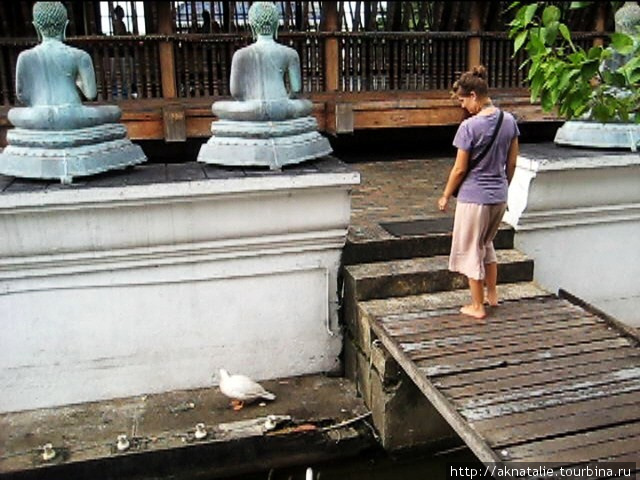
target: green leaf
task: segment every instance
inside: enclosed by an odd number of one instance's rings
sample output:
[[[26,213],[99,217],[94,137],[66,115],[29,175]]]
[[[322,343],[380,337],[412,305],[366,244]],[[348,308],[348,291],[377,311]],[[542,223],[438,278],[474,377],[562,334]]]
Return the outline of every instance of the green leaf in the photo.
[[[566,24],[560,22],[558,27],[561,34],[563,38],[572,44],[571,34],[569,29]]]
[[[548,27],[552,23],[559,22],[561,16],[561,12],[559,8],[553,5],[549,5],[543,10],[542,19],[543,24]]]
[[[559,26],[559,22],[556,21],[549,24],[544,31],[544,38],[547,45],[553,45],[557,39]]]
[[[599,62],[595,61],[589,61],[584,63],[582,67],[580,72],[583,79],[587,81],[591,80],[598,70],[599,66]]]
[[[552,110],[555,104],[554,100],[553,99],[549,90],[545,90],[542,94],[541,101],[541,105],[543,109],[543,110],[548,111]]]
[[[588,6],[593,2],[589,1],[572,1],[569,7],[571,9],[578,9],[583,8]]]
[[[532,101],[536,101],[539,98],[541,90],[543,86],[544,80],[544,76],[541,74],[539,74],[534,76],[531,82],[531,86],[530,88]]]
[[[630,54],[634,49],[634,44],[633,39],[631,36],[621,33],[613,33],[611,36],[611,44],[614,49],[618,52],[624,55]]]
[[[514,42],[514,54],[518,52],[526,40],[529,33],[525,30],[518,34]]]
[[[536,11],[538,7],[537,3],[533,3],[533,4],[528,5],[525,7],[524,20],[524,25],[527,26],[533,19],[535,15]]]
[[[587,58],[591,60],[601,60],[601,56],[603,51],[603,48],[599,46],[595,46],[591,48],[590,48],[587,54]]]

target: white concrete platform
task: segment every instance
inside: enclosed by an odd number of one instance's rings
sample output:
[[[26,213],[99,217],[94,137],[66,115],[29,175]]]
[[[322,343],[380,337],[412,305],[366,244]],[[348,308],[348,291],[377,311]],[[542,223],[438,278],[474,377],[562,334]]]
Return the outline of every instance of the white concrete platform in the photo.
[[[621,151],[603,151],[561,147],[551,144],[522,145],[515,175],[509,191],[508,211],[504,220],[516,228],[515,246],[535,260],[534,278],[547,290],[555,291],[562,288],[594,305],[615,318],[634,327],[640,327],[640,250],[637,245],[640,234],[640,154]]]
[[[327,158],[279,172],[219,168],[207,165],[152,165],[137,167],[125,175],[111,174],[71,186],[0,178],[0,322],[3,333],[0,337],[0,411],[16,411],[134,395],[208,386],[215,382],[211,375],[222,367],[260,380],[337,370],[342,339],[337,320],[337,275],[350,217],[350,188],[359,182],[359,175],[335,159]]]

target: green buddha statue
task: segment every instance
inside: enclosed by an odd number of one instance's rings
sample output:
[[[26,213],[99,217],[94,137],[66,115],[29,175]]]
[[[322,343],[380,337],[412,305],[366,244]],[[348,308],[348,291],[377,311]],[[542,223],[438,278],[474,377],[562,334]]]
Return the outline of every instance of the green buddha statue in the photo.
[[[317,131],[318,125],[316,119],[311,115],[312,104],[309,100],[295,98],[302,86],[299,55],[296,51],[275,41],[279,22],[278,8],[271,2],[254,2],[249,10],[248,18],[255,43],[239,50],[233,55],[230,75],[230,91],[235,100],[214,102],[211,109],[218,119],[212,123],[212,137],[200,148],[197,161],[226,166],[264,166],[277,170],[285,166],[325,156],[332,152],[329,141]],[[289,90],[284,78],[288,79]]]
[[[11,109],[8,114],[9,121],[18,128],[41,130],[68,130],[118,122],[122,114],[118,106],[107,106],[93,107],[83,106],[80,91],[88,100],[96,97],[96,88],[95,73],[90,55],[82,50],[64,44],[66,27],[68,23],[67,11],[61,2],[37,2],[33,8],[33,22],[41,43],[35,47],[21,53],[18,58],[16,69],[16,91],[18,100],[28,106]]]
[[[278,26],[279,16],[275,5],[270,2],[254,2],[249,10],[248,20],[256,43],[235,52],[232,61],[230,79],[230,91],[235,100],[215,102],[212,108],[214,114],[220,119],[246,121],[278,121],[306,116],[311,113],[312,105],[308,100],[290,98],[290,94],[294,96],[301,91],[301,80],[299,54],[293,49],[275,42]],[[291,92],[287,91],[285,84],[285,74],[288,78]]]
[[[119,122],[121,111],[118,106],[86,106],[82,104],[82,96],[92,99],[96,97],[96,81],[92,60],[88,53],[63,44],[68,21],[66,9],[61,2],[36,2],[33,8],[33,22],[41,42],[35,47],[20,53],[16,67],[16,90],[18,100],[27,106],[10,109],[7,119],[16,127],[7,131],[7,146],[0,154],[0,174],[35,179],[58,179],[64,183],[71,183],[75,177],[86,176],[115,169],[122,169],[146,161],[146,157],[140,147],[131,143],[127,136],[127,128]]]

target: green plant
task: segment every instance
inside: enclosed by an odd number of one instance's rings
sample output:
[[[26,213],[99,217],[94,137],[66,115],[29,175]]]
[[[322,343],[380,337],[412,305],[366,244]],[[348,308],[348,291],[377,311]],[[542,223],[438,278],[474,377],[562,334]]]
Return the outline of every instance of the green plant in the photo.
[[[524,4],[514,1],[509,8],[518,10],[510,24],[509,37],[514,39],[514,52],[524,48],[529,56],[520,68],[528,67],[528,79],[532,102],[540,100],[543,109],[548,112],[556,108],[560,116],[571,119],[587,116],[591,119],[603,122],[620,121],[640,121],[640,36],[615,33],[611,35],[611,41],[608,47],[594,46],[587,51],[573,43],[571,30],[562,21],[562,10],[556,6],[543,2]],[[572,7],[578,8],[586,2],[572,2]]]

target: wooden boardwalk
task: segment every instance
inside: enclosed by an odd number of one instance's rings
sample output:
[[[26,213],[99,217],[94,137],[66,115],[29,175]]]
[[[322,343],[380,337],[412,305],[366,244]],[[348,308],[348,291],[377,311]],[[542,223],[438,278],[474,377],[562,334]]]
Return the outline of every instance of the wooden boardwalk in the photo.
[[[483,463],[540,462],[572,465],[598,461],[640,463],[640,339],[636,333],[574,299],[548,295],[505,302],[492,310],[486,321],[475,321],[461,316],[456,309],[382,315],[372,319],[371,328],[399,364]]]

